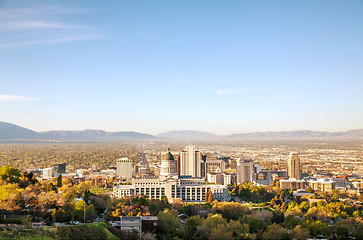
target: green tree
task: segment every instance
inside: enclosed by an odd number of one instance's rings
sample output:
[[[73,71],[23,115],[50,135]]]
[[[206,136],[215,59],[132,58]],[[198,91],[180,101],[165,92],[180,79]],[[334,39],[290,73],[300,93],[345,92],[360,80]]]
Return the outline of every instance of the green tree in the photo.
[[[21,188],[25,188],[38,182],[38,181],[35,177],[33,173],[34,172],[29,172],[29,173],[26,171],[24,171],[21,176],[20,179],[19,185]]]
[[[231,231],[226,231],[225,226],[221,225],[214,226],[216,227],[211,228],[211,231],[208,239],[213,240],[222,239],[226,240],[230,240],[234,239]]]
[[[178,213],[174,210],[165,209],[164,211],[158,213],[157,218],[158,216],[157,223],[157,231],[158,235],[162,236],[163,239],[171,239],[175,236],[178,225],[179,227],[180,221],[177,216]]]
[[[57,186],[58,188],[62,187],[62,174],[60,174],[57,179]]]
[[[228,225],[228,230],[231,234],[233,238],[234,239],[238,239],[242,237],[243,235],[247,236],[249,232],[249,227],[247,223],[242,224],[238,221],[231,220]]]
[[[224,218],[219,214],[209,214],[207,218],[203,221],[203,226],[204,226],[210,229],[217,227],[219,225],[221,225],[225,227],[227,226],[227,220]]]
[[[219,203],[215,203],[213,207],[219,212],[221,212],[223,217],[227,219],[227,221],[232,220],[238,220],[246,214],[247,208],[246,206],[241,204],[237,202],[217,202]]]
[[[250,217],[249,218],[245,219],[247,220],[243,220],[248,224],[250,231],[250,233],[256,233],[260,230],[264,230],[266,227],[265,223],[261,220],[256,218]]]
[[[318,235],[322,235],[326,237],[329,236],[330,232],[330,229],[328,225],[327,224],[320,221],[308,220],[306,220],[300,223],[303,228],[307,228],[309,230],[312,237],[317,237]]]
[[[291,230],[293,229],[297,226],[299,221],[297,219],[294,215],[291,214],[289,215],[285,218],[284,224],[283,222],[284,227],[289,229]]]
[[[194,235],[192,239],[199,240],[208,240],[211,230],[208,228],[204,226],[198,226]]]
[[[193,216],[187,219],[184,226],[185,228],[186,234],[188,238],[188,239],[192,239],[197,229],[197,227],[202,225],[202,223],[203,219],[198,215],[194,216]]]
[[[293,230],[292,234],[291,234],[293,239],[296,240],[305,240],[309,238],[310,234],[309,230],[305,228],[302,228],[301,225],[296,226]]]
[[[284,214],[285,213],[278,211],[277,211],[273,212],[272,220],[271,218],[272,223],[276,223],[278,224],[283,223],[285,219]]]
[[[288,232],[285,231],[282,227],[277,224],[273,223],[275,224],[270,225],[262,235],[263,239],[270,240],[286,240],[290,239],[289,236]]]
[[[9,183],[19,183],[21,174],[20,175],[20,170],[12,167],[10,167],[7,165],[6,165],[0,168],[0,179]]]

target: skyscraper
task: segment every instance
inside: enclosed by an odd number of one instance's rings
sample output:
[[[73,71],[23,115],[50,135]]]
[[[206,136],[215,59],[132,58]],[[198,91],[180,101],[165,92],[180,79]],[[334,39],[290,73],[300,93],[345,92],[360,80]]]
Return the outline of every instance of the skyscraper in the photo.
[[[127,180],[131,179],[132,175],[132,160],[127,158],[122,158],[117,160],[117,176],[119,177],[126,178],[126,180]]]
[[[245,182],[252,182],[253,173],[254,173],[253,161],[250,159],[242,159],[238,158],[236,161],[237,165],[237,172],[236,170],[237,176],[237,184],[241,184]]]
[[[60,163],[62,164],[58,164],[58,173],[62,174],[66,173],[66,163]]]
[[[294,152],[291,152],[289,155],[288,164],[287,169],[288,167],[288,177],[290,178],[294,178],[298,180],[300,179],[300,160],[298,156],[298,153]]]
[[[188,175],[194,177],[201,177],[201,162],[202,156],[201,152],[197,151],[193,145],[188,145],[185,150],[181,152],[180,157],[180,175]]]

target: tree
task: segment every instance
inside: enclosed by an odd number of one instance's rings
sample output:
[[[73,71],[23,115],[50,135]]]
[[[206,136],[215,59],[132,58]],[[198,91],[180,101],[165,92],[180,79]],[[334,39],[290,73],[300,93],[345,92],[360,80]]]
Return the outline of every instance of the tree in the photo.
[[[53,191],[49,192],[44,192],[40,193],[38,197],[38,201],[39,207],[40,207],[44,210],[47,210],[53,208],[58,208],[64,205],[66,201],[64,197],[60,194],[56,193]]]
[[[301,226],[305,228],[309,229],[310,233],[312,237],[316,237],[319,235],[328,236],[330,233],[330,229],[327,224],[320,221],[306,220],[302,222],[301,221]]]
[[[220,214],[209,214],[207,218],[203,221],[203,226],[204,226],[210,229],[217,227],[219,225],[221,225],[225,227],[227,226],[227,220],[223,218]]]
[[[0,168],[0,179],[9,183],[19,183],[21,174],[20,175],[20,171],[18,169],[11,167],[10,167],[7,165],[6,165]]]
[[[205,202],[208,203],[212,203],[213,201],[213,195],[211,190],[209,189],[207,193],[206,192]]]
[[[287,228],[291,230],[295,228],[297,225],[299,221],[296,218],[293,214],[288,215],[285,219],[284,224],[283,224],[285,228]]]
[[[208,240],[210,233],[211,232],[210,229],[204,226],[198,226],[194,235],[192,239],[201,240]]]
[[[8,184],[4,185],[0,185],[0,211],[14,211],[19,210],[21,209],[20,202],[21,198],[22,200],[22,196],[20,192],[17,184]]]
[[[272,223],[276,223],[278,224],[283,223],[285,219],[284,214],[285,213],[278,211],[277,211],[273,212],[272,220],[271,218]]]
[[[279,240],[290,239],[288,234],[282,227],[277,224],[273,223],[275,224],[270,225],[267,229],[262,235],[263,239],[272,240]]]
[[[57,186],[58,188],[62,187],[62,174],[60,174],[57,179]]]
[[[261,220],[256,218],[250,217],[251,218],[246,218],[248,219],[244,221],[248,224],[250,233],[256,233],[260,230],[264,230],[266,226],[265,227],[265,223]]]
[[[63,196],[68,200],[70,200],[76,198],[79,194],[76,188],[71,185],[73,184],[63,184],[65,183],[62,184],[63,186],[57,190],[61,191]]]
[[[217,225],[216,227],[211,228],[211,233],[210,231],[209,239],[213,240],[218,239],[230,240],[234,239],[232,235],[232,232],[228,231],[226,231],[225,226],[221,225]]]
[[[202,225],[202,223],[203,219],[198,215],[194,216],[193,216],[187,219],[184,226],[185,226],[185,229],[188,239],[192,239],[197,229],[197,227]]]
[[[238,221],[231,220],[228,225],[228,231],[232,234],[233,238],[233,239],[237,239],[241,238],[241,236],[245,234],[246,236],[249,232],[249,227],[247,223],[242,224]]]
[[[25,188],[38,182],[38,181],[34,176],[33,172],[28,173],[27,171],[24,171],[20,178],[19,186],[22,188]]]
[[[354,232],[354,221],[350,219],[344,219],[340,221],[335,223],[333,227],[335,234],[337,234],[339,240],[340,239],[347,239],[349,236],[349,232]]]
[[[305,201],[304,201],[300,204],[300,208],[305,214],[309,209],[309,204]]]
[[[305,228],[302,228],[301,225],[296,226],[293,230],[292,234],[291,234],[293,239],[298,240],[305,240],[309,238],[310,234],[309,230]]]
[[[232,220],[238,220],[245,215],[246,211],[247,211],[247,207],[237,202],[219,202],[213,205],[216,210],[221,212],[223,217],[227,219],[227,221]]]
[[[176,228],[179,226],[180,222],[177,216],[178,213],[174,210],[165,209],[164,211],[158,213],[157,218],[158,216],[157,223],[157,233],[164,237],[166,239],[172,239],[176,232]]]

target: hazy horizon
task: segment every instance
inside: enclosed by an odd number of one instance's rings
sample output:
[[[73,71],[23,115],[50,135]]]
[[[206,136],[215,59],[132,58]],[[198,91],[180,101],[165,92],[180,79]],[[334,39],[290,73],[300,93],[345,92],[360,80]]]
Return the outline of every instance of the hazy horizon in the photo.
[[[336,132],[363,128],[363,26],[363,3],[358,1],[231,1],[227,2],[215,1],[112,1],[102,2],[84,1],[5,0],[0,3],[0,104],[1,120],[37,131],[99,129],[107,131],[133,131],[154,134],[175,130],[193,129],[223,135],[234,133],[307,130]]]

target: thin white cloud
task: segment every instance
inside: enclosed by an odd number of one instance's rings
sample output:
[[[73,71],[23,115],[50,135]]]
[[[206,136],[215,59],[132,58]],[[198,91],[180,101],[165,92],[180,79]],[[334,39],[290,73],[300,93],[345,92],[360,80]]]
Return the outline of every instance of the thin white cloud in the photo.
[[[37,4],[33,2],[29,6],[21,8],[8,8],[0,9],[0,50],[3,51],[11,50],[14,48],[29,45],[34,45],[52,43],[59,43],[75,41],[82,41],[103,38],[100,33],[95,33],[96,29],[90,26],[79,25],[75,22],[65,21],[66,15],[73,14],[83,14],[91,12],[80,9],[69,9],[62,7]]]
[[[39,99],[34,98],[21,96],[13,95],[0,94],[0,102],[23,102],[36,101]]]
[[[219,90],[221,91],[217,91],[216,94],[219,95],[235,94],[238,94],[242,92],[241,90]]]
[[[44,21],[18,21],[16,22],[6,22],[0,23],[0,31],[19,31],[24,30],[45,29],[76,29],[80,27],[75,26],[69,26],[64,24],[48,22]]]
[[[85,36],[78,35],[80,36],[71,37],[73,36],[66,37],[62,37],[50,39],[41,40],[27,41],[21,41],[0,45],[0,52],[3,51],[9,50],[13,48],[30,45],[49,44],[62,43],[78,41],[91,40],[103,38],[103,36],[101,35],[83,35]]]

